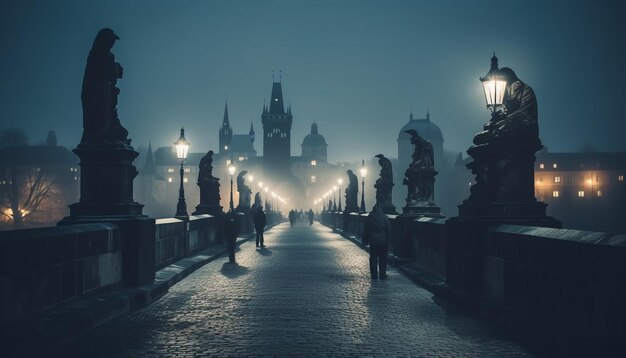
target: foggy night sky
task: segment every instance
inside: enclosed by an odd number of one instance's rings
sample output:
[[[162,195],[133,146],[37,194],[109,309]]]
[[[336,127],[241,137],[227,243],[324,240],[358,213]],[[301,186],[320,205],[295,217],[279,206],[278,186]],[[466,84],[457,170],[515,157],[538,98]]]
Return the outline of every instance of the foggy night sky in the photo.
[[[261,115],[263,100],[270,97],[272,70],[282,70],[285,102],[291,100],[293,112],[292,155],[301,155],[300,144],[315,120],[328,144],[328,161],[359,160],[380,153],[397,158],[397,134],[407,120],[412,106],[415,117],[422,118],[429,106],[432,120],[443,130],[446,151],[464,152],[489,116],[479,80],[489,69],[491,53],[495,51],[502,67],[511,67],[522,80],[533,87],[538,97],[540,137],[550,151],[577,151],[588,141],[604,151],[626,151],[626,117],[622,112],[626,99],[621,85],[626,82],[626,25],[621,23],[626,7],[617,1],[391,1],[144,1],[58,1],[3,0],[0,5],[0,129],[19,125],[27,131],[31,144],[43,143],[48,129],[56,130],[60,145],[75,148],[82,133],[81,85],[86,59],[97,31],[109,26],[121,37],[112,50],[124,69],[124,78],[120,80],[119,115],[135,147],[152,142],[153,148],[173,144],[183,125],[193,153],[216,149],[226,94],[234,134],[246,134],[252,119],[257,133],[255,148],[262,155]]]

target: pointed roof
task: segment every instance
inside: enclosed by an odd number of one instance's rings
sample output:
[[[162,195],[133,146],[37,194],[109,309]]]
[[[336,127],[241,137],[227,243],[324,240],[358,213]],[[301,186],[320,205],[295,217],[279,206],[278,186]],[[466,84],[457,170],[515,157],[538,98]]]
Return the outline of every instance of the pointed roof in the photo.
[[[271,97],[270,101],[269,114],[278,115],[286,114],[285,112],[283,100],[282,87],[281,82],[273,82]]]
[[[151,143],[150,141],[149,146],[146,155],[146,157],[143,168],[140,173],[141,175],[148,176],[153,176],[157,178],[161,178],[160,177],[156,171],[156,168],[154,164],[153,155],[151,147]]]
[[[230,128],[229,117],[228,113],[227,100],[225,103],[225,107],[223,121],[222,126],[225,127]]]
[[[251,120],[250,131],[249,129],[249,134],[254,134],[255,132],[253,127],[253,123]]]

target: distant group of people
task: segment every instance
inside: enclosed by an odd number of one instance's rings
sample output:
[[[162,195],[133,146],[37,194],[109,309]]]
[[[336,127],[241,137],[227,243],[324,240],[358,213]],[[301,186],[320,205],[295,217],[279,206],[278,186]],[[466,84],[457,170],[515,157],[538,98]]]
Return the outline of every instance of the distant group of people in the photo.
[[[375,205],[366,220],[362,236],[364,244],[369,244],[370,252],[369,264],[371,277],[373,280],[378,279],[387,279],[387,272],[386,274],[388,248],[391,236],[391,225],[389,220],[385,214],[379,206]],[[235,263],[235,255],[236,241],[239,231],[239,221],[238,215],[243,216],[243,213],[231,211],[225,215],[225,234],[227,246],[229,254],[229,262]],[[263,207],[260,203],[256,203],[250,208],[250,213],[252,217],[256,234],[256,247],[264,248],[264,230],[267,223],[267,219]],[[308,219],[309,225],[313,225],[314,213],[312,209],[305,211],[291,209],[288,216],[292,228],[296,222],[304,222]]]
[[[293,209],[288,212],[288,217],[290,224],[291,228],[292,227],[297,223],[304,223],[308,220],[309,225],[312,225],[314,220],[314,213],[312,209],[307,210],[309,211],[304,211],[301,209],[298,211],[298,210]]]

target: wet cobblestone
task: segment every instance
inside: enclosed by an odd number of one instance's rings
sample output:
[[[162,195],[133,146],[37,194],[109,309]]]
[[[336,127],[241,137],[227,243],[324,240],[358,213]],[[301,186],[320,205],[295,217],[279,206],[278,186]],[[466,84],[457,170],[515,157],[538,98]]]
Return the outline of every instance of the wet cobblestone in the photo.
[[[423,357],[529,357],[533,354],[519,345],[500,336],[484,323],[444,308],[433,302],[431,293],[415,285],[391,267],[387,281],[373,281],[369,278],[367,253],[322,225],[290,227],[284,223],[266,233],[266,249],[256,249],[253,242],[244,243],[237,253],[237,265],[227,264],[227,256],[211,262],[172,287],[162,299],[143,309],[119,318],[91,332],[64,350],[62,357],[188,357],[307,356],[358,357],[375,356]]]

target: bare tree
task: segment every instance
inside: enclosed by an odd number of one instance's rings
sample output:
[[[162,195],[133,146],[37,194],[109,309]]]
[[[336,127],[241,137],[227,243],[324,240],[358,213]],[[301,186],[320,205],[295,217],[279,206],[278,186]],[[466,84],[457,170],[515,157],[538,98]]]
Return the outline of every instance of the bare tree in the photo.
[[[1,214],[11,221],[12,221],[14,228],[20,228],[24,226],[24,221],[29,217],[41,210],[44,203],[54,205],[57,198],[58,191],[56,187],[55,175],[45,168],[24,166],[8,166],[0,169],[0,183],[5,184],[0,186],[0,198],[3,209]]]
[[[27,137],[23,130],[16,128],[0,130],[0,148],[1,152],[0,165],[0,216],[4,217],[13,223],[14,228],[22,228],[26,219],[46,207],[55,205],[58,200],[58,191],[56,185],[56,176],[50,168],[43,166],[35,166],[25,163],[21,163],[16,159],[23,147],[27,145]]]

